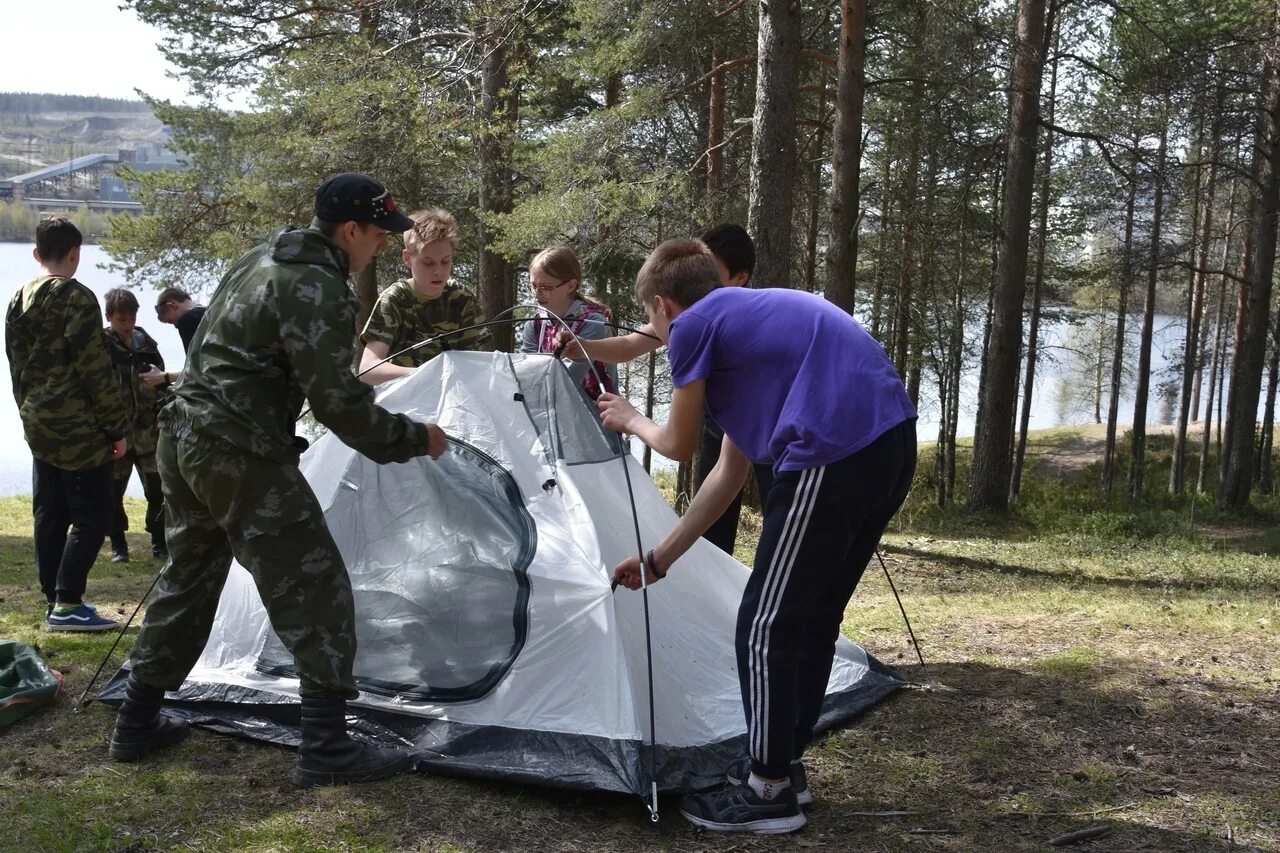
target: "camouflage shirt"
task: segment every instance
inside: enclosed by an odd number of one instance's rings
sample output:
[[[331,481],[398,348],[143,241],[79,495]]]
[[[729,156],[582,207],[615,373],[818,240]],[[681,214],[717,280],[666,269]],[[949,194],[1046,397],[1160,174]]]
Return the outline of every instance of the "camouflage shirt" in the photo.
[[[373,403],[373,388],[355,378],[351,370],[356,303],[347,282],[348,257],[315,229],[280,230],[236,262],[223,278],[196,333],[180,379],[173,389],[175,399],[161,411],[162,428],[179,438],[191,433],[218,438],[241,450],[279,463],[296,463],[303,442],[295,437],[295,423],[306,399],[315,417],[348,445],[377,462],[404,461],[427,452],[427,426],[402,415],[393,415]]]
[[[127,415],[102,331],[97,297],[77,280],[42,275],[19,290],[9,304],[6,320],[6,346],[14,396],[23,423],[25,436],[35,458],[65,470],[84,470],[111,462],[111,444],[127,435]]]
[[[388,354],[394,354],[417,343],[450,331],[485,322],[472,294],[450,281],[438,298],[428,299],[415,293],[411,279],[405,279],[388,286],[380,295],[361,336],[362,343],[380,342],[388,345]],[[406,367],[417,367],[446,350],[493,350],[492,336],[488,327],[454,334],[391,359],[389,363]]]
[[[139,378],[139,372],[150,367],[163,371],[166,367],[156,342],[142,327],[135,327],[127,340],[121,337],[108,326],[104,330],[129,419],[128,436],[128,451],[139,458],[155,454],[158,435],[157,416],[158,402],[169,395],[166,390],[149,386]]]

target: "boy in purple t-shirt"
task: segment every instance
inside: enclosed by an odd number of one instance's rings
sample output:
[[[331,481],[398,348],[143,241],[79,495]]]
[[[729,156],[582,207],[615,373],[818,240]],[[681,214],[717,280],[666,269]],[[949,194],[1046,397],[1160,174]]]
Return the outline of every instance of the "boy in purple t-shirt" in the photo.
[[[755,561],[739,610],[736,637],[739,676],[748,732],[749,755],[730,767],[726,789],[683,799],[680,810],[691,822],[709,829],[766,833],[791,832],[806,824],[800,805],[811,802],[801,761],[820,714],[844,610],[882,534],[908,492],[916,463],[915,411],[894,368],[879,344],[851,317],[818,296],[784,289],[717,288],[717,270],[705,245],[673,239],[655,249],[638,274],[635,289],[659,338],[667,342],[674,386],[668,423],[661,426],[639,414],[623,397],[603,394],[598,403],[606,427],[633,434],[670,459],[689,460],[697,444],[703,404],[725,432],[719,461],[674,529],[645,556],[646,583],[659,581],[737,493],[754,463],[771,463],[775,472]],[[614,579],[631,590],[641,587],[641,560],[632,557],[615,568]]]

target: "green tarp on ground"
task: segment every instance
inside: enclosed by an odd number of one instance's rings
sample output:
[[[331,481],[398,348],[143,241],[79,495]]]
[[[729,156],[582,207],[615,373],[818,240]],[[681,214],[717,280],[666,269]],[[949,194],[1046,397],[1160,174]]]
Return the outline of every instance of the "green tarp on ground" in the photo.
[[[9,640],[0,640],[0,727],[7,726],[45,705],[56,702],[62,683],[62,674],[49,668],[35,648],[27,644]]]

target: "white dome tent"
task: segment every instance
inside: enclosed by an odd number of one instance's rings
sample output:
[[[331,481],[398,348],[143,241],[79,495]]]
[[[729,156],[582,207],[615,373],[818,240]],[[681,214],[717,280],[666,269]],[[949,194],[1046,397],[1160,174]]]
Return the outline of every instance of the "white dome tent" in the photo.
[[[646,642],[644,595],[610,587],[611,567],[636,552],[636,522],[646,550],[670,530],[677,518],[638,464],[598,422],[559,360],[546,355],[446,352],[404,379],[379,388],[378,402],[389,409],[439,423],[451,438],[442,458],[378,466],[327,434],[304,454],[302,464],[349,569],[355,594],[358,646],[355,672],[362,696],[349,706],[362,736],[412,748],[425,769],[577,788],[648,794],[652,781],[663,791],[691,791],[718,783],[728,762],[745,752],[745,725],[736,672],[733,628],[748,570],[706,541],[697,542],[666,580],[648,589],[650,642]],[[291,658],[275,638],[250,575],[235,564],[222,594],[211,638],[185,684],[165,705],[212,729],[285,744],[297,744],[298,698]],[[898,677],[843,637],[838,645],[820,729],[846,721],[902,685]],[[117,702],[123,693],[123,670],[102,695]],[[629,466],[634,513],[622,465]]]

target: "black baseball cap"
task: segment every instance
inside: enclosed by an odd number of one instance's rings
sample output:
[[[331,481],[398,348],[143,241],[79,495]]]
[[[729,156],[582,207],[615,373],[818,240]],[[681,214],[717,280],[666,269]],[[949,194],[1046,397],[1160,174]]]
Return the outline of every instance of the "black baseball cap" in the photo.
[[[332,222],[353,222],[373,224],[387,231],[404,232],[414,227],[414,220],[398,211],[391,193],[379,182],[365,173],[345,172],[328,177],[317,189],[315,195],[315,217],[321,220]]]

